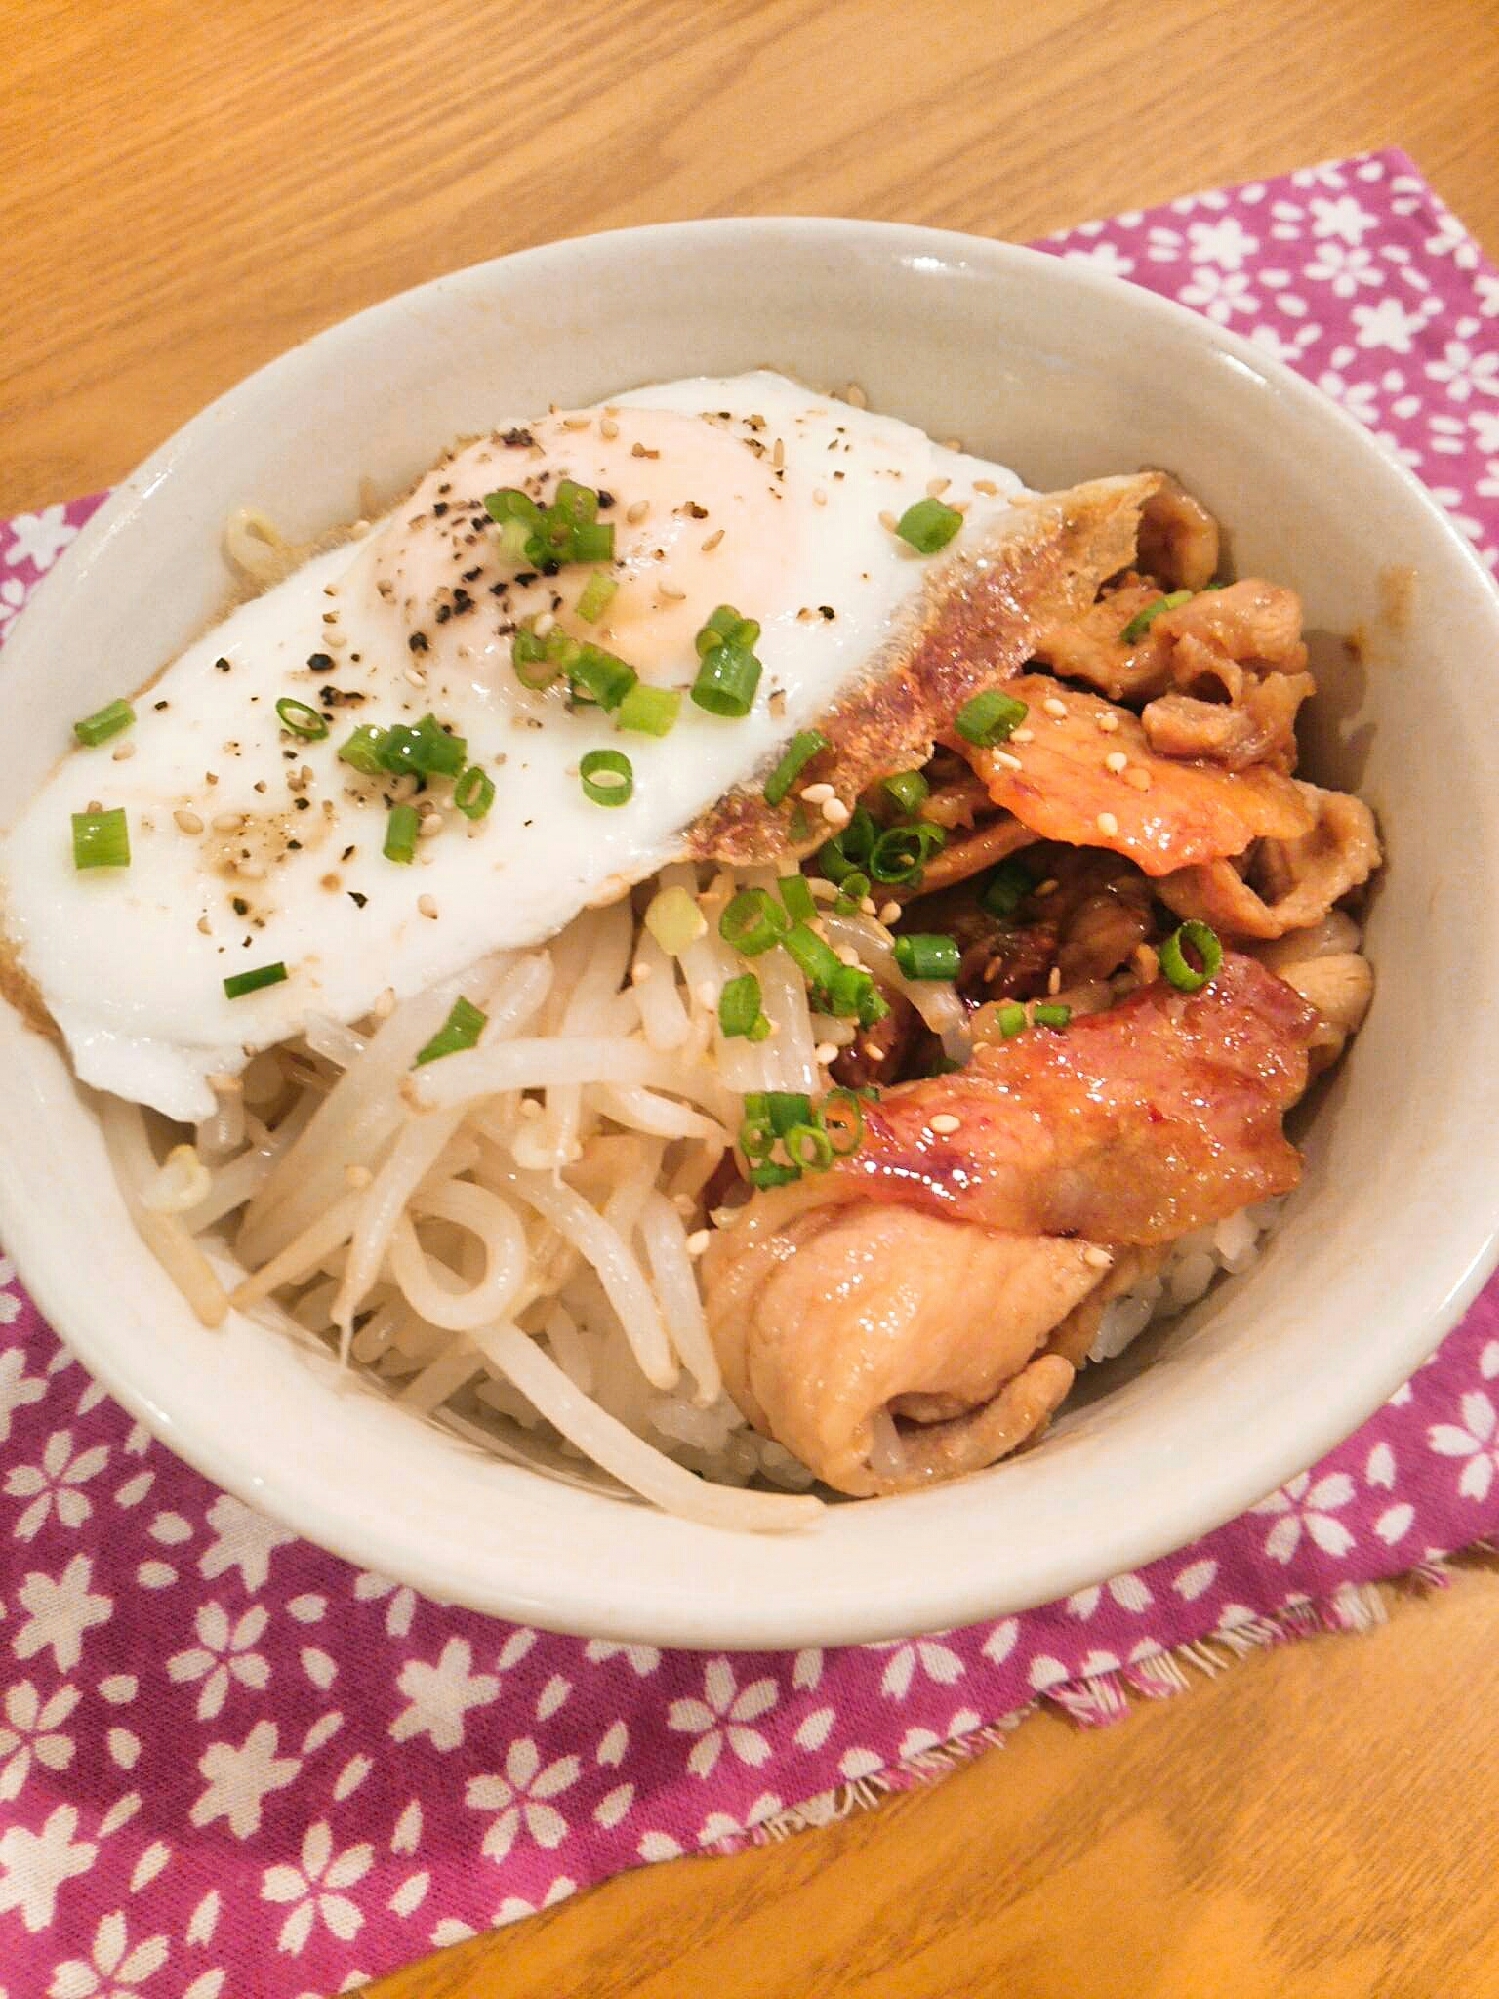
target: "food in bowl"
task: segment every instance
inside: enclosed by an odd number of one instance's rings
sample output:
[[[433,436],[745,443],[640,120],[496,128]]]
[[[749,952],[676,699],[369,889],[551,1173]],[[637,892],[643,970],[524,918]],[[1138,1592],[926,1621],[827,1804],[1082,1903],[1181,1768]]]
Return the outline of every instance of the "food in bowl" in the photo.
[[[263,588],[136,693],[78,722],[78,740],[3,844],[13,990],[62,1034],[100,1115],[140,1233],[210,1324],[233,1303],[337,1347],[411,1406],[500,1447],[504,1418],[686,1516],[751,1527],[799,1524],[816,1512],[812,1484],[873,1496],[963,1474],[1037,1439],[1084,1363],[1239,1266],[1300,1171],[1280,1119],[1358,1026],[1370,993],[1355,906],[1380,853],[1366,807],[1296,779],[1296,712],[1314,690],[1291,592],[1221,577],[1216,524],[1163,474],[1104,479],[1051,496],[894,420],[767,375],[671,383],[511,425],[455,448],[381,519],[303,560],[259,521],[236,521],[231,543]]]

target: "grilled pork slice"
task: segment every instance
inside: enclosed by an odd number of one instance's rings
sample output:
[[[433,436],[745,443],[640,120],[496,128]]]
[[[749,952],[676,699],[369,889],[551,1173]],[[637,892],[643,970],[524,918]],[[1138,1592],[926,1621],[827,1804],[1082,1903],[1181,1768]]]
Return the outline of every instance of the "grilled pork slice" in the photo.
[[[1079,846],[1108,848],[1128,856],[1148,875],[1161,876],[1238,855],[1256,838],[1291,840],[1312,831],[1316,816],[1295,781],[1275,769],[1258,765],[1235,773],[1213,762],[1189,762],[1161,755],[1152,748],[1140,719],[1128,711],[1039,674],[1010,679],[1005,691],[1028,704],[1027,739],[995,749],[969,749],[970,760],[984,778],[994,801],[1039,836]]]
[[[862,1495],[927,1483],[988,1464],[1036,1432],[1071,1385],[1080,1309],[1127,1257],[1142,1271],[1171,1240],[1296,1185],[1301,1161],[1281,1131],[1281,1115],[1304,1089],[1317,1012],[1258,962],[1229,952],[1216,979],[1193,997],[1156,983],[1105,1013],[979,1048],[966,1071],[894,1087],[866,1111],[862,1146],[827,1173],[751,1201],[746,1215],[714,1240],[703,1263],[709,1322],[731,1392],[750,1419],[838,1489]]]
[[[950,553],[932,566],[905,630],[872,657],[856,684],[818,724],[830,747],[806,766],[799,783],[829,782],[846,803],[883,774],[922,765],[959,707],[976,693],[1021,671],[1044,629],[1084,613],[1105,580],[1133,562],[1142,508],[1158,485],[1158,474],[1097,480],[1062,492],[1019,499],[1003,532],[971,544],[961,535]],[[690,835],[691,857],[744,866],[774,860],[797,844],[790,829],[795,797],[773,809],[758,786],[733,790],[697,822]]]

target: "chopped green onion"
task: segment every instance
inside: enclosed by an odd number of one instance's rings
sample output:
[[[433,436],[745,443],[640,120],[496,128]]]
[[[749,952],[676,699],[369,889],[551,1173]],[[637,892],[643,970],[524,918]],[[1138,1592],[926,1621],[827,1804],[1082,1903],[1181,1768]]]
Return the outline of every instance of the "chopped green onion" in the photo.
[[[419,1066],[448,1055],[474,1048],[487,1021],[487,1015],[461,995],[455,1001],[445,1022],[417,1054],[414,1066]]]
[[[618,581],[601,571],[594,571],[590,576],[578,600],[576,608],[577,615],[586,623],[596,623],[608,607],[618,588]]]
[[[561,480],[552,504],[544,510],[520,489],[501,489],[484,497],[485,509],[501,528],[501,552],[515,563],[527,562],[549,575],[565,564],[611,561],[614,553],[614,525],[597,522],[598,493],[569,480]]]
[[[780,904],[763,888],[753,887],[739,891],[730,901],[720,917],[719,932],[724,942],[743,956],[756,957],[785,938],[789,927],[788,917]]]
[[[608,712],[616,710],[636,684],[638,677],[633,668],[613,654],[586,641],[579,644],[575,661],[567,667],[575,695],[580,692]]]
[[[667,735],[675,724],[681,703],[681,694],[676,690],[653,686],[637,681],[625,695],[615,712],[616,723],[620,729],[661,737]]]
[[[576,563],[613,561],[615,549],[615,529],[613,523],[593,523],[573,530],[568,560]]]
[[[1185,922],[1161,945],[1159,956],[1160,971],[1174,988],[1187,993],[1197,992],[1214,977],[1221,967],[1223,956],[1222,945],[1215,931],[1203,922],[1193,919]],[[1186,954],[1189,948],[1200,962],[1200,967],[1193,964]]]
[[[482,503],[492,519],[499,525],[510,519],[518,519],[530,526],[538,525],[542,519],[541,509],[531,497],[519,489],[507,488],[486,495]]]
[[[839,885],[839,893],[833,905],[838,914],[848,914],[858,910],[871,893],[871,883],[868,875],[855,871],[845,876]]]
[[[796,1127],[810,1121],[812,1114],[810,1097],[804,1093],[773,1090],[764,1093],[766,1114],[774,1131],[780,1136],[786,1136]]]
[[[1036,1025],[1054,1029],[1064,1029],[1070,1022],[1072,1015],[1072,1008],[1066,1004],[1042,1003],[1036,1005],[1033,1010],[1033,1019]]]
[[[887,884],[914,885],[919,882],[927,859],[946,844],[946,831],[933,823],[921,822],[909,826],[894,828],[883,833],[875,840],[868,859],[868,872],[874,879]]]
[[[135,711],[126,700],[117,699],[95,713],[74,723],[73,728],[75,736],[85,746],[93,747],[103,743],[132,725],[136,719]]]
[[[793,925],[782,940],[810,986],[819,990],[828,990],[842,966],[833,949],[806,924],[800,922]]]
[[[746,1117],[739,1130],[736,1141],[748,1160],[767,1159],[774,1151],[778,1135],[764,1110],[750,1110],[750,1098],[746,1097]]]
[[[909,816],[914,816],[929,794],[929,784],[920,771],[909,770],[886,778],[883,782],[883,788],[901,810]]]
[[[935,497],[924,497],[905,510],[895,527],[897,535],[920,554],[929,555],[937,552],[951,542],[962,524],[962,514]]]
[[[410,864],[414,861],[419,829],[419,816],[415,807],[407,803],[401,803],[391,808],[388,815],[383,849],[386,859],[401,864]]]
[[[289,976],[284,962],[277,961],[245,972],[225,977],[223,981],[223,990],[227,998],[237,998],[286,981]]]
[[[860,997],[857,1016],[859,1027],[866,1029],[871,1028],[888,1016],[891,1010],[889,1005],[880,993],[871,978],[867,988]]]
[[[284,728],[302,739],[311,741],[325,739],[329,732],[329,724],[324,715],[301,700],[284,696],[275,703],[276,712]]]
[[[512,666],[518,680],[530,691],[541,691],[557,679],[561,671],[560,664],[548,649],[547,643],[526,627],[520,627],[513,635],[511,649]]]
[[[772,1160],[763,1160],[752,1165],[749,1176],[752,1184],[758,1191],[794,1183],[801,1177],[799,1168],[782,1164]]]
[[[720,1029],[725,1038],[751,1038],[758,1023],[764,1019],[760,983],[755,974],[748,972],[727,981],[720,991],[717,1010]]]
[[[465,767],[467,760],[467,743],[465,739],[450,733],[429,712],[418,725],[417,731],[420,741],[421,771],[425,775],[457,776]]]
[[[127,819],[123,808],[71,814],[73,855],[75,870],[129,867],[131,859]]]
[[[338,752],[339,759],[344,761],[363,774],[372,776],[381,774],[385,769],[381,756],[385,732],[371,725],[358,725]]]
[[[1004,741],[1025,719],[1029,711],[1026,703],[1005,694],[1000,689],[989,689],[972,698],[960,707],[955,718],[956,731],[968,742],[979,747],[992,747]]]
[[[849,873],[856,871],[872,871],[869,866],[879,830],[872,816],[864,806],[856,806],[848,825],[822,845],[818,852],[818,862],[827,878],[839,884]]]
[[[1121,630],[1120,637],[1125,644],[1132,644],[1142,638],[1156,619],[1166,612],[1175,609],[1189,601],[1194,593],[1189,590],[1179,590],[1164,595],[1135,615]]]
[[[848,1157],[857,1151],[862,1141],[864,1118],[861,1101],[852,1091],[840,1087],[828,1093],[822,1104],[823,1127],[829,1135],[835,1156]]]
[[[997,1020],[1001,1036],[1005,1039],[1013,1038],[1024,1030],[1028,1023],[1024,1006],[1014,1001],[1007,1001],[1000,1005],[997,1012]]]
[[[828,1010],[838,1017],[858,1017],[862,1025],[871,1025],[874,1021],[863,1018],[870,1009],[870,998],[877,998],[872,976],[865,968],[840,965],[825,989]]]
[[[624,753],[608,749],[590,751],[580,760],[579,773],[583,791],[592,802],[605,807],[624,806],[633,794],[633,770],[630,760]]]
[[[780,877],[778,883],[781,899],[792,919],[799,922],[811,922],[816,915],[817,905],[805,876],[798,872]]]
[[[476,764],[464,771],[454,788],[453,803],[460,812],[471,821],[477,821],[487,816],[495,801],[496,789],[492,779]]]
[[[648,932],[669,956],[680,957],[707,932],[707,922],[695,897],[681,885],[659,890],[646,909],[643,921]]]
[[[989,914],[1006,919],[1013,915],[1020,903],[1032,890],[1034,883],[1030,870],[1020,856],[1012,855],[1000,863],[990,874],[979,893],[979,905]]]
[[[830,747],[828,739],[816,729],[800,731],[796,734],[765,783],[763,796],[773,808],[781,805],[804,768],[814,757]]]
[[[804,1171],[825,1171],[830,1167],[835,1156],[833,1144],[827,1132],[816,1124],[805,1122],[794,1125],[785,1135],[785,1149],[791,1162]]]
[[[949,936],[925,933],[913,933],[897,937],[894,944],[894,953],[897,964],[906,977],[917,980],[951,980],[957,977],[961,955],[956,939]]]
[[[693,702],[707,711],[724,717],[741,718],[750,712],[762,670],[761,663],[751,649],[760,636],[760,626],[753,620],[742,618],[734,606],[719,605],[696,635],[695,643],[701,664],[691,692]]]

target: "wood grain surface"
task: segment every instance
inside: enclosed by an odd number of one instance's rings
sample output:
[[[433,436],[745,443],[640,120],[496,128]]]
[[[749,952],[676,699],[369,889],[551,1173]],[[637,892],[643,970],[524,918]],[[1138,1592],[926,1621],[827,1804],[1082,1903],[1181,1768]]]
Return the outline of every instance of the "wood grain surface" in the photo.
[[[117,478],[203,403],[280,349],[361,306],[447,269],[561,235],[646,220],[757,212],[831,213],[919,221],[1023,239],[1079,220],[1369,147],[1402,144],[1492,251],[1499,247],[1499,11],[1492,0],[1112,1],[799,0],[478,6],[473,1],[139,0],[0,0],[6,83],[0,94],[0,512],[93,490]],[[1475,1572],[1367,1638],[1314,1641],[1264,1656],[1098,1734],[1044,1716],[945,1784],[775,1849],[631,1874],[543,1918],[430,1960],[373,1988],[379,1999],[666,1999],[666,1995],[1063,1995],[1071,1999],[1499,1994],[1499,1575]]]

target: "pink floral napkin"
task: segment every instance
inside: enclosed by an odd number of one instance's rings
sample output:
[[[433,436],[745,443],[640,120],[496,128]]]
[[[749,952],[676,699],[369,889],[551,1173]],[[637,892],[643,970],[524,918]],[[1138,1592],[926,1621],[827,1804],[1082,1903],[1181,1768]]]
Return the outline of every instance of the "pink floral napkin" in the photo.
[[[1499,1290],[1493,1287],[1438,1353],[1356,1436],[1241,1518],[1173,1557],[1028,1615],[903,1644],[717,1657],[555,1637],[440,1606],[322,1552],[213,1488],[130,1421],[66,1354],[0,1261],[0,1999],[290,1999],[345,1990],[444,1944],[533,1911],[618,1870],[823,1818],[993,1738],[997,1724],[1044,1696],[1093,1721],[1121,1711],[1125,1687],[1162,1694],[1183,1683],[1174,1649],[1201,1639],[1235,1650],[1315,1625],[1357,1623],[1362,1582],[1420,1566],[1499,1528]],[[1347,408],[1432,487],[1492,566],[1499,541],[1499,278],[1404,156],[1390,151],[1082,226],[1042,246],[1188,303],[1289,362]],[[97,502],[28,514],[0,529],[0,626]]]

